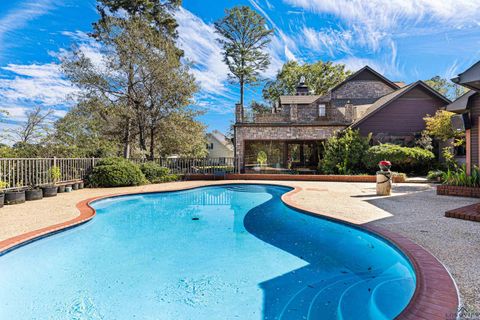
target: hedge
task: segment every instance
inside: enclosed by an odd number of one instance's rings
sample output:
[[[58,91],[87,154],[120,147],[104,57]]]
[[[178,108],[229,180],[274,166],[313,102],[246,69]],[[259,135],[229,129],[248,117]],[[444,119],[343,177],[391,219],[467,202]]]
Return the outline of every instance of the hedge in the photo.
[[[131,186],[135,186],[147,183],[148,182],[141,170],[139,166],[123,158],[108,158],[99,161],[87,178],[87,183],[93,187],[110,187]]]
[[[140,168],[144,175],[145,175],[146,179],[153,183],[163,182],[164,178],[170,175],[170,171],[168,168],[160,166],[159,164],[152,162],[146,162],[141,165]]]
[[[392,170],[401,172],[422,174],[427,172],[432,162],[435,158],[434,154],[430,151],[417,147],[403,147],[398,145],[388,144],[381,144],[369,148],[365,158],[365,166],[371,170],[378,170],[378,162],[382,160],[387,160],[392,162]]]

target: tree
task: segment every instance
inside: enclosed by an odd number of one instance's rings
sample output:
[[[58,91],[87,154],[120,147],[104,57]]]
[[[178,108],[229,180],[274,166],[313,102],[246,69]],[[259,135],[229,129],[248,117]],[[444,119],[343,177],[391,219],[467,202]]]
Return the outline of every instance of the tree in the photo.
[[[260,71],[265,71],[270,63],[268,53],[264,52],[265,48],[271,40],[271,36],[273,31],[266,28],[266,21],[261,15],[246,6],[238,6],[231,9],[226,9],[226,16],[215,23],[216,32],[222,37],[217,40],[223,47],[223,60],[229,68],[231,79],[239,83],[240,87],[240,103],[243,107],[244,101],[244,86],[250,84],[256,84],[259,80]]]
[[[131,144],[133,137],[132,111],[140,107],[138,93],[135,88],[138,72],[138,67],[142,62],[142,56],[137,54],[147,48],[156,51],[154,44],[150,42],[148,38],[153,36],[160,37],[175,48],[175,54],[178,60],[184,52],[175,47],[174,41],[177,36],[177,24],[173,16],[173,11],[181,4],[181,0],[99,0],[98,11],[101,18],[93,25],[94,31],[91,35],[102,46],[105,63],[103,70],[95,69],[93,65],[80,51],[76,50],[74,57],[71,61],[64,61],[64,69],[74,83],[104,99],[110,99],[123,118],[123,131],[124,157],[130,157]]]
[[[36,106],[31,110],[26,113],[26,120],[20,123],[17,127],[10,130],[8,132],[10,139],[16,144],[21,145],[25,145],[32,144],[40,142],[41,139],[47,135],[49,128],[48,122],[53,113],[51,109],[44,111],[40,106]]]
[[[425,81],[425,83],[435,90],[449,99],[454,100],[464,94],[468,90],[464,87],[458,85],[446,79],[439,76],[435,76],[430,79]]]
[[[271,107],[263,103],[258,102],[254,100],[252,102],[251,100],[250,107],[251,109],[254,114],[260,114],[271,113]]]
[[[277,74],[276,78],[266,84],[263,90],[263,96],[265,100],[275,103],[281,95],[294,95],[301,76],[305,76],[305,84],[317,95],[324,95],[333,87],[346,79],[347,76],[350,75],[350,71],[346,70],[345,65],[341,64],[335,64],[329,61],[326,62],[320,61],[313,63],[300,64],[296,61],[289,61],[284,64],[282,68]]]
[[[371,135],[364,137],[361,136],[359,130],[353,130],[349,128],[338,133],[333,137],[329,138],[324,144],[324,157],[321,163],[321,168],[325,173],[332,174],[350,174],[362,172],[366,153],[369,148],[369,143],[371,139]]]
[[[122,141],[118,138],[117,119],[115,115],[110,115],[108,108],[99,99],[92,99],[79,101],[77,105],[70,109],[66,115],[54,123],[54,132],[50,140],[53,142],[57,149],[62,149],[64,154],[69,154],[69,156],[84,157],[110,157],[119,155],[121,149]]]
[[[117,131],[116,136],[122,136],[125,157],[129,157],[134,142],[138,137],[138,146],[141,154],[153,159],[163,138],[170,134],[159,134],[162,126],[174,113],[177,120],[182,116],[189,120],[193,119],[188,107],[197,88],[187,65],[183,64],[180,59],[181,55],[174,42],[175,34],[156,27],[149,15],[142,16],[137,9],[128,7],[132,11],[127,17],[111,15],[107,9],[96,25],[95,39],[100,43],[104,58],[104,65],[96,65],[79,50],[63,61],[64,69],[69,78],[82,89],[85,100],[94,99],[103,103],[109,116],[109,124],[114,124]],[[172,137],[180,139],[180,134]]]
[[[446,141],[453,138],[461,137],[464,134],[454,130],[451,121],[451,119],[454,113],[448,111],[442,110],[438,110],[434,116],[427,115],[424,119],[426,126],[425,132],[429,135],[434,137],[442,141]]]

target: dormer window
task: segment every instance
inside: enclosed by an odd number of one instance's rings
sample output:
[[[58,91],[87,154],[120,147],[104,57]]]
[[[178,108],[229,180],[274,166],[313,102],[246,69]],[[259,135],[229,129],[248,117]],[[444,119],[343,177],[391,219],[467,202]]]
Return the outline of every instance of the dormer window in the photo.
[[[319,104],[318,107],[318,116],[321,117],[325,117],[326,115],[326,105],[324,104]]]

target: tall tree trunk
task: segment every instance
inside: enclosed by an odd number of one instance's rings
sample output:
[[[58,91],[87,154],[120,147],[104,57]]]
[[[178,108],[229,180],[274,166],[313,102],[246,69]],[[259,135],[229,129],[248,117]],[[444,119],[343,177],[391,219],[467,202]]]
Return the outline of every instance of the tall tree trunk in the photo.
[[[150,128],[150,154],[149,156],[151,161],[153,161],[155,158],[155,153],[154,155],[155,149],[154,151],[155,145],[155,130],[152,126],[152,128]]]
[[[129,159],[130,157],[130,145],[131,127],[131,119],[129,118],[127,118],[127,122],[125,126],[124,141],[124,147],[123,154],[124,158]]]
[[[146,140],[145,125],[144,125],[142,120],[137,117],[139,134],[139,143],[141,150],[146,152],[147,151]]]
[[[242,107],[243,110],[244,100],[244,82],[242,78],[240,81],[240,103]]]
[[[128,80],[127,95],[127,113],[130,113],[132,110],[133,101],[132,97],[133,83],[134,72],[132,63],[130,61],[129,66]],[[124,146],[124,158],[129,159],[130,157],[131,145],[130,147],[131,133],[131,119],[130,114],[127,119],[126,128],[125,127]]]

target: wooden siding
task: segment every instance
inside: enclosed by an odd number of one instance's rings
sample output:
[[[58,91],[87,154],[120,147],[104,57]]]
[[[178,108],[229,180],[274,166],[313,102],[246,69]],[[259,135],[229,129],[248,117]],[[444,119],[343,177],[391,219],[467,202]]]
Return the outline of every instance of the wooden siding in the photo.
[[[370,116],[358,125],[361,133],[365,135],[369,133],[377,134],[381,133],[393,135],[412,135],[425,129],[425,123],[423,119],[427,114],[433,115],[439,108],[444,107],[446,103],[422,88],[415,88],[405,94],[401,97],[387,105]]]
[[[480,141],[479,136],[480,131],[479,130],[480,120],[479,122],[480,112],[480,94],[478,93],[470,98],[470,114],[472,125],[470,132],[471,132],[471,165],[479,166],[479,145]]]

